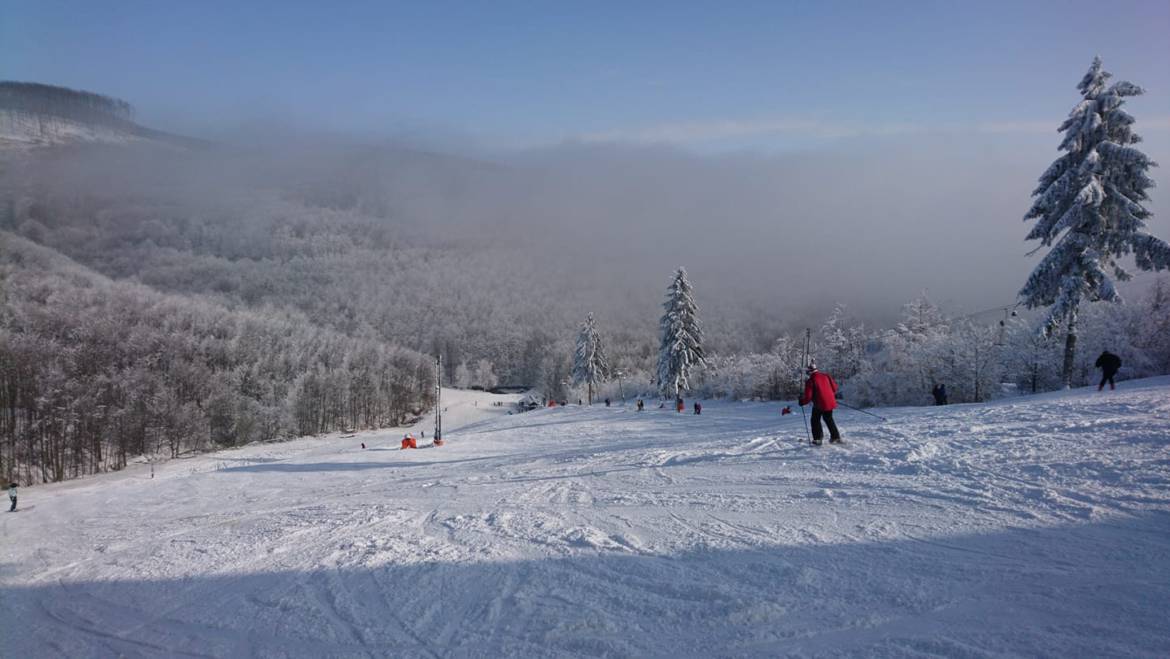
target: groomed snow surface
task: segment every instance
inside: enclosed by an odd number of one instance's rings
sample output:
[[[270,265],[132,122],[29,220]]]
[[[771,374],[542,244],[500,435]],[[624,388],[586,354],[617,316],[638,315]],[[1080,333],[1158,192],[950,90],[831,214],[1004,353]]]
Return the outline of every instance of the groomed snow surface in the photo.
[[[402,430],[303,440],[220,452],[149,467],[22,491],[20,512],[4,515],[0,582],[0,655],[10,657],[215,656],[236,657],[711,656],[1169,656],[1170,646],[1170,377],[1123,383],[1117,392],[1081,390],[974,405],[880,410],[887,422],[843,409],[836,414],[849,445],[809,448],[799,413],[781,418],[777,404],[707,402],[702,416],[628,406],[548,409],[514,416],[491,404],[516,398],[447,391],[446,447],[398,450]]]

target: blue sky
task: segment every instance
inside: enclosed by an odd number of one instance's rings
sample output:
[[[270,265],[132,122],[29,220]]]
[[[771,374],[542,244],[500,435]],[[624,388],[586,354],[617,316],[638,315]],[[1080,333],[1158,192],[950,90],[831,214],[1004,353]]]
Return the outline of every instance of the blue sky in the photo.
[[[578,139],[626,142],[662,142],[697,148],[805,147],[862,135],[912,134],[921,131],[1050,133],[1075,101],[1075,85],[1094,54],[1101,53],[1109,70],[1146,87],[1150,93],[1130,104],[1142,130],[1170,129],[1170,1],[1085,2],[747,2],[723,3],[377,2],[68,2],[0,0],[0,77],[65,85],[118,96],[136,104],[143,124],[196,134],[234,125],[266,122],[380,136],[416,133],[450,136],[488,147],[525,147]]]

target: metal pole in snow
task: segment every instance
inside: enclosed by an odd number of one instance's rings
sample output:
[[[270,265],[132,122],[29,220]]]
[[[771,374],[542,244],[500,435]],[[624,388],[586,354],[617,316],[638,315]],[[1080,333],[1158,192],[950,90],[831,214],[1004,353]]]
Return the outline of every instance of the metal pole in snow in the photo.
[[[433,436],[435,440],[442,442],[441,415],[442,408],[441,405],[441,389],[442,363],[441,352],[437,357],[436,391],[435,412],[435,428]]]

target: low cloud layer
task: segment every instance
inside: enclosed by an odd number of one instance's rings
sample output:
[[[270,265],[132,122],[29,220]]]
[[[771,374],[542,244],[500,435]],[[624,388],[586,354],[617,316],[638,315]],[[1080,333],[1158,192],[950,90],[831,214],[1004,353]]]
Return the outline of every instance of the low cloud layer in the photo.
[[[894,135],[848,139],[818,150],[770,155],[746,154],[701,155],[672,147],[581,143],[487,157],[351,141],[268,138],[245,147],[225,143],[203,152],[130,155],[114,148],[79,159],[56,158],[21,173],[75,191],[88,189],[103,194],[166,194],[182,204],[224,207],[259,190],[295,197],[309,205],[362,213],[413,241],[503,250],[574,299],[610,316],[651,318],[673,267],[688,267],[703,305],[713,313],[778,318],[795,324],[815,322],[835,304],[845,303],[859,316],[881,324],[893,320],[904,302],[924,291],[949,311],[962,314],[1011,302],[1038,256],[1024,256],[1036,245],[1023,242],[1028,227],[1022,222],[1036,179],[1057,155],[1055,130],[1036,135],[1028,126],[999,126],[975,135]],[[1142,147],[1156,160],[1170,160],[1170,132],[1152,129]],[[1156,189],[1150,231],[1170,237],[1166,205]]]

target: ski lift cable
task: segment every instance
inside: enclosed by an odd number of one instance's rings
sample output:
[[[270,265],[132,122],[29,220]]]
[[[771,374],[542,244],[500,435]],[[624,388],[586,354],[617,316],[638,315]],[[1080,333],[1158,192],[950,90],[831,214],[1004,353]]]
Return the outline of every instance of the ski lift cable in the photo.
[[[1013,304],[998,306],[975,312],[962,316],[955,317],[955,320],[961,320],[998,311],[1007,312],[1012,311],[1022,305],[1022,302],[1017,302]]]
[[[998,311],[1006,312],[1010,312],[1023,305],[1022,300],[1015,303],[993,307],[963,315],[954,317],[955,320],[962,320]],[[1132,275],[1130,279],[1119,283],[1126,284],[1138,281],[1144,281],[1153,277],[1164,276],[1166,273],[1159,271],[1145,271],[1135,275]]]

